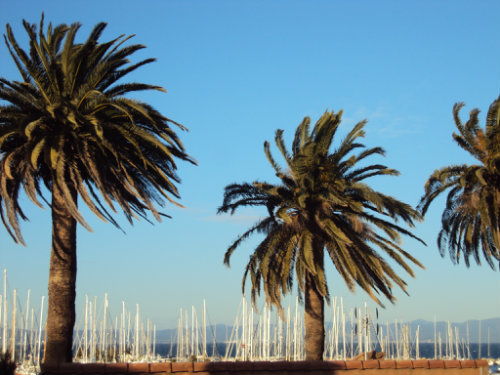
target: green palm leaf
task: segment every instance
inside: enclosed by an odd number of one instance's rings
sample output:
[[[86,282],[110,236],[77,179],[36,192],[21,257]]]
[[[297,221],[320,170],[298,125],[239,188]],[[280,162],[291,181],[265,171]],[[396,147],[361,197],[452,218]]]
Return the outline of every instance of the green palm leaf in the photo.
[[[438,236],[437,242],[442,257],[448,252],[452,261],[457,264],[463,258],[466,266],[470,266],[470,257],[480,264],[481,255],[493,269],[496,261],[500,261],[500,167],[499,159],[500,153],[500,124],[498,120],[500,113],[500,97],[490,105],[486,118],[486,125],[484,130],[479,127],[479,110],[474,109],[470,112],[468,121],[464,124],[460,118],[459,111],[465,105],[459,102],[453,106],[453,118],[459,133],[454,133],[453,137],[457,144],[477,160],[480,164],[443,167],[432,174],[425,184],[425,192],[420,201],[418,208],[421,213],[425,214],[434,199],[448,190],[445,210],[442,215],[442,228]]]

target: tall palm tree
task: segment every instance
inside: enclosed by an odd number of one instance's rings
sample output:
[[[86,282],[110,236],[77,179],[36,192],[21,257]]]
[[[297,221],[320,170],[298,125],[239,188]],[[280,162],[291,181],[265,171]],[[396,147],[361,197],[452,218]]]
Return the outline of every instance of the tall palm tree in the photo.
[[[255,249],[245,269],[242,286],[244,292],[246,279],[249,274],[252,282],[251,294],[254,305],[263,285],[267,303],[275,305],[282,314],[281,297],[291,291],[294,273],[298,283],[299,294],[305,296],[305,340],[306,360],[322,360],[324,349],[324,299],[328,301],[329,293],[325,276],[324,253],[329,257],[350,290],[354,292],[356,283],[371,296],[378,304],[383,305],[376,295],[381,293],[391,302],[395,301],[392,290],[394,284],[406,292],[406,284],[375,249],[379,249],[412,276],[413,272],[406,259],[423,268],[417,260],[399,246],[401,234],[420,240],[408,231],[393,222],[400,219],[410,226],[421,217],[410,205],[371,189],[364,181],[370,177],[384,175],[397,175],[398,171],[379,164],[359,166],[359,162],[372,155],[385,153],[380,147],[365,149],[356,155],[352,151],[364,147],[357,139],[363,137],[365,121],[358,123],[334,151],[330,152],[331,145],[341,121],[342,111],[336,114],[332,111],[324,113],[310,132],[310,120],[307,116],[298,127],[296,131],[291,154],[286,149],[282,130],[277,130],[275,138],[276,145],[285,160],[287,169],[282,169],[271,155],[269,143],[264,144],[265,153],[279,180],[279,184],[260,182],[227,185],[225,189],[224,198],[218,213],[234,213],[237,208],[248,206],[264,206],[269,214],[240,236],[226,251],[224,261],[229,266],[230,258],[236,248],[246,239],[255,233],[263,233],[265,237]]]
[[[453,137],[457,144],[477,160],[477,164],[469,165],[465,164],[448,166],[434,171],[425,184],[425,193],[418,206],[419,211],[424,215],[435,198],[448,189],[446,205],[442,215],[442,228],[439,233],[437,243],[442,257],[448,252],[452,261],[458,264],[462,256],[468,268],[471,256],[477,264],[481,264],[481,255],[493,269],[500,256],[500,96],[490,105],[486,118],[486,125],[484,130],[479,127],[479,109],[470,110],[469,120],[464,125],[458,114],[465,103],[456,103],[453,108],[454,121],[459,133],[453,133]]]
[[[130,37],[122,36],[102,44],[98,40],[107,24],[101,23],[96,25],[84,43],[74,43],[80,24],[48,26],[45,34],[42,16],[38,30],[36,25],[23,21],[29,40],[29,51],[25,52],[18,44],[9,24],[6,28],[5,40],[11,55],[22,77],[22,81],[0,80],[0,212],[3,223],[15,241],[24,244],[18,221],[28,219],[19,204],[21,190],[38,206],[42,206],[41,200],[50,206],[52,217],[52,247],[50,260],[49,293],[45,363],[72,362],[72,337],[75,318],[76,244],[76,229],[77,223],[90,230],[78,208],[78,197],[102,220],[119,226],[111,214],[121,209],[130,223],[134,217],[148,219],[148,211],[158,220],[167,215],[160,213],[156,207],[180,197],[177,189],[176,160],[194,161],[186,154],[183,146],[170,124],[185,130],[183,126],[165,117],[150,105],[130,98],[127,94],[137,91],[154,90],[165,91],[161,87],[142,83],[117,83],[127,74],[155,60],[150,58],[131,65],[128,58],[144,45],[123,45]],[[50,203],[46,198],[47,192],[51,197]]]

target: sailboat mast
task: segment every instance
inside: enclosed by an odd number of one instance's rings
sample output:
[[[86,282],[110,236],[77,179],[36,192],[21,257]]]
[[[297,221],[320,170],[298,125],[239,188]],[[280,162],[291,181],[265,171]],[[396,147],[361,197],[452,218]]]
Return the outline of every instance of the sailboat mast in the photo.
[[[13,294],[13,305],[12,312],[11,333],[11,347],[10,351],[11,355],[11,360],[14,361],[15,359],[15,348],[16,328],[16,305],[17,291],[18,290],[14,289]]]
[[[341,296],[341,302],[342,322],[342,331],[343,351],[343,357],[344,359],[347,358],[346,353],[346,315],[344,311],[343,299]]]
[[[206,302],[204,298],[203,303],[203,324],[202,322],[203,328],[203,339],[202,337],[203,343],[203,352],[202,354],[204,360],[207,356],[207,351],[206,332],[206,323],[207,325],[206,318]]]
[[[27,336],[29,317],[29,313],[30,295],[31,291],[28,288],[27,297],[26,308],[25,313],[25,317],[23,329],[24,333],[23,340],[22,361],[25,361],[27,353]]]
[[[4,298],[3,299],[3,325],[2,346],[2,352],[4,355],[7,349],[7,341],[6,343],[7,335],[7,286],[6,288],[7,280],[7,271],[8,270],[4,269],[4,273],[3,294]]]
[[[437,327],[436,314],[434,317],[434,359],[437,359]]]
[[[84,345],[83,360],[85,364],[88,360],[87,356],[88,348],[88,295],[85,295],[85,311],[84,316],[85,314],[84,327]]]
[[[40,359],[41,341],[41,334],[42,330],[43,314],[44,297],[43,295],[41,301],[40,316],[39,327],[38,340],[37,357],[37,361],[36,363],[40,364]]]

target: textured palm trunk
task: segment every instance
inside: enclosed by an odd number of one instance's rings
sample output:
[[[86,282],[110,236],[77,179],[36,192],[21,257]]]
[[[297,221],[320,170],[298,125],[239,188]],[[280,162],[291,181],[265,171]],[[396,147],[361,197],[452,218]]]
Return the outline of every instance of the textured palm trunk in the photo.
[[[305,286],[305,342],[306,360],[311,361],[319,361],[323,360],[325,335],[324,322],[324,299],[316,286],[313,275],[308,272],[306,275]],[[323,267],[323,246],[318,246],[315,252],[316,267]]]
[[[319,361],[323,359],[325,332],[324,325],[324,300],[315,285],[312,275],[308,274],[306,277],[305,292],[305,342],[306,360]]]
[[[73,331],[75,320],[75,312],[76,258],[76,221],[68,212],[62,192],[54,185],[52,191],[52,247],[50,261],[50,268],[48,292],[48,312],[46,328],[47,339],[43,363],[72,362],[72,351]],[[75,198],[76,202],[76,193],[74,193]]]

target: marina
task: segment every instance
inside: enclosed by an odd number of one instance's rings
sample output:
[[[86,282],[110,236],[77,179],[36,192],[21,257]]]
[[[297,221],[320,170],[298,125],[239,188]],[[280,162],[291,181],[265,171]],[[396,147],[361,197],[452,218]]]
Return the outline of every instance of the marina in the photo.
[[[77,316],[73,344],[74,362],[86,363],[215,361],[300,361],[305,359],[303,309],[297,297],[294,304],[284,307],[281,315],[274,309],[264,306],[257,312],[245,298],[241,299],[232,325],[218,325],[208,319],[207,304],[204,300],[200,312],[195,307],[179,309],[177,328],[169,330],[159,330],[152,320],[142,315],[139,304],[130,306],[123,300],[116,316],[111,316],[108,295],[104,294],[103,298],[85,296],[84,308]],[[490,326],[483,341],[471,343],[468,322],[464,333],[454,324],[434,321],[434,340],[421,340],[421,326],[401,321],[382,322],[377,308],[373,313],[366,305],[346,310],[342,297],[333,297],[325,309],[325,360],[343,360],[363,357],[364,353],[372,352],[383,353],[383,358],[400,360],[441,359],[471,359],[488,358],[492,367],[496,366],[500,357],[500,344],[490,342]],[[45,335],[45,296],[39,301],[32,301],[29,289],[22,300],[16,289],[8,290],[7,271],[3,270],[3,288],[0,297],[0,340],[2,353],[8,352],[18,365],[18,371],[29,373],[37,372],[43,359]]]

